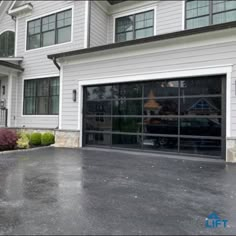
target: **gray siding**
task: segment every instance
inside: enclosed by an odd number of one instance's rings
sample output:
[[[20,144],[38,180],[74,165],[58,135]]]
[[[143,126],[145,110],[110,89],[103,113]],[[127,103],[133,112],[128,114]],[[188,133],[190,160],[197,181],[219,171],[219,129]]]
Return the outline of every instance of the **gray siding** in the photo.
[[[18,95],[16,117],[17,122],[16,126],[20,127],[25,126],[25,127],[44,128],[54,128],[58,127],[58,116],[34,116],[33,118],[30,116],[22,116],[23,111],[23,79],[30,79],[39,78],[47,76],[58,75],[59,77],[59,72],[55,65],[54,65],[52,61],[47,59],[47,55],[50,54],[66,51],[81,49],[84,47],[84,40],[85,18],[85,1],[56,1],[58,2],[52,1],[33,1],[33,11],[31,15],[26,17],[20,18],[18,20],[18,31],[17,56],[21,56],[24,57],[22,66],[26,69],[22,75],[18,80],[17,87],[18,91]],[[53,46],[26,51],[26,30],[27,20],[34,18],[40,17],[43,15],[47,15],[53,12],[62,10],[68,7],[74,7],[73,30],[73,37],[72,42],[59,45],[53,45]]]
[[[231,122],[232,136],[236,136],[236,99],[234,95],[235,93],[236,67],[236,40],[224,42],[215,40],[216,41],[204,41],[204,37],[200,36],[195,36],[195,40],[190,37],[184,40],[183,39],[173,40],[165,43],[167,48],[164,50],[162,43],[153,44],[153,48],[159,49],[163,48],[163,52],[153,52],[149,51],[149,54],[130,56],[128,53],[128,48],[125,49],[123,57],[121,51],[107,52],[107,55],[113,55],[115,59],[101,60],[98,55],[96,62],[78,64],[80,65],[64,65],[64,73],[62,121],[62,128],[67,129],[77,129],[79,120],[78,117],[78,104],[72,103],[71,98],[71,91],[74,85],[78,83],[78,79],[85,80],[100,78],[110,78],[111,83],[113,77],[131,74],[154,73],[161,71],[186,70],[189,68],[196,68],[210,66],[216,66],[228,64],[234,64],[234,70],[232,74],[232,96],[231,100],[232,112]],[[178,49],[171,50],[168,45],[172,43],[178,45]],[[220,35],[213,34],[212,37],[218,37],[222,39],[224,32]],[[201,45],[196,46],[196,42],[200,41],[202,41]],[[140,46],[136,48],[136,52],[141,51]],[[95,59],[91,54],[91,60]],[[75,114],[72,118],[71,114]]]
[[[90,46],[92,47],[102,45],[107,43],[107,24],[108,18],[109,18],[107,14],[97,3],[92,1],[91,4],[91,18],[90,37]]]
[[[158,35],[172,32],[181,31],[183,28],[182,24],[183,14],[183,1],[178,0],[174,1],[170,1],[164,0],[166,1],[156,1],[156,4],[152,4],[148,5],[147,3],[146,7],[150,7],[151,6],[156,7],[156,34]],[[110,15],[108,22],[107,20],[108,43],[113,43],[114,33],[115,29],[114,28],[114,15]],[[134,3],[134,7],[128,10],[127,11],[127,15],[129,11],[139,11],[139,9]],[[143,7],[143,8],[145,12],[145,7]]]
[[[183,2],[178,0],[179,1],[162,1],[157,4],[157,13],[156,17],[157,25],[157,35],[162,34],[178,31],[182,31],[182,26],[183,6]]]
[[[11,1],[5,1],[7,2],[3,2],[1,6],[0,15],[0,34],[4,31],[9,29],[15,31],[15,23],[7,13],[8,9],[12,3]]]

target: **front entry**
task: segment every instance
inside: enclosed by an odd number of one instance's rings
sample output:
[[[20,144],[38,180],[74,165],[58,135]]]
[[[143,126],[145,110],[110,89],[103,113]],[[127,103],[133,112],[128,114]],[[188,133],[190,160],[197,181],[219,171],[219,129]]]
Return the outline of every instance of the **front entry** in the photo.
[[[200,77],[142,82],[123,83],[84,87],[84,94],[83,135],[83,145],[153,151],[180,154],[184,154],[217,158],[225,158],[225,106],[225,84],[226,76],[223,75],[219,76],[208,76]]]

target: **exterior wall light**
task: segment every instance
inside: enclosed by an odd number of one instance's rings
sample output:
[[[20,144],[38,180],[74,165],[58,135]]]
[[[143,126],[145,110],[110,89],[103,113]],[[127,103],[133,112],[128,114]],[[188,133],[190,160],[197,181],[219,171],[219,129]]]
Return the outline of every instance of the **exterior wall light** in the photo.
[[[76,102],[77,100],[77,90],[73,90],[72,93],[72,98],[73,102]]]

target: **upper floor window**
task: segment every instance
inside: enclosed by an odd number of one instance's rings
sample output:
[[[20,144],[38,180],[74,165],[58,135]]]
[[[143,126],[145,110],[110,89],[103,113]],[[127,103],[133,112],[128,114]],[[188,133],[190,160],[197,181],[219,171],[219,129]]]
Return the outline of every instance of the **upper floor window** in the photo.
[[[72,9],[54,14],[28,22],[27,39],[27,49],[33,49],[62,43],[71,41],[71,35],[72,13]]]
[[[116,19],[115,40],[116,42],[120,42],[142,38],[149,37],[154,35],[154,10],[144,12],[127,16],[119,18]]]
[[[60,78],[56,77],[55,78],[37,79],[29,80],[25,80],[24,85],[24,115],[57,115],[59,112],[59,79]]]
[[[14,56],[15,39],[15,33],[11,31],[6,31],[0,35],[0,57],[10,57]]]
[[[186,3],[186,28],[189,29],[207,26],[209,25],[229,22],[234,21],[236,21],[236,1],[234,0],[187,0]]]

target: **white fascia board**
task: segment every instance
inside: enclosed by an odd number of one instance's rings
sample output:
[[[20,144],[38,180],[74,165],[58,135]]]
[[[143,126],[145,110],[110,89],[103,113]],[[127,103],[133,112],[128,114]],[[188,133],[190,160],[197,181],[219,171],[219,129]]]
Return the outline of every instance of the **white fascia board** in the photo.
[[[19,7],[15,9],[9,9],[8,13],[13,16],[15,16],[20,13],[22,12],[27,13],[31,11],[32,11],[33,7],[31,4],[26,4],[24,5]]]
[[[7,61],[11,62],[14,61],[19,62],[23,61],[23,57],[6,57],[8,58],[4,57],[0,57],[0,61]]]

